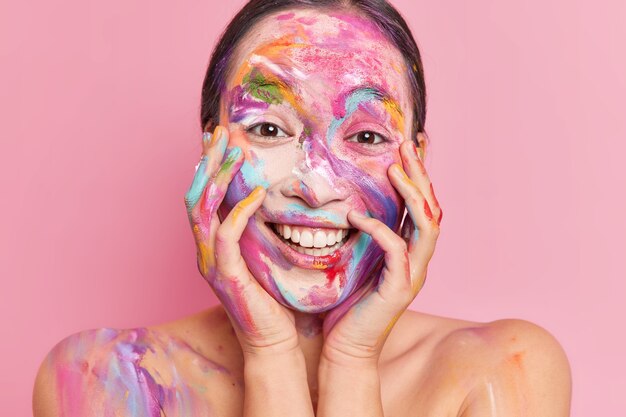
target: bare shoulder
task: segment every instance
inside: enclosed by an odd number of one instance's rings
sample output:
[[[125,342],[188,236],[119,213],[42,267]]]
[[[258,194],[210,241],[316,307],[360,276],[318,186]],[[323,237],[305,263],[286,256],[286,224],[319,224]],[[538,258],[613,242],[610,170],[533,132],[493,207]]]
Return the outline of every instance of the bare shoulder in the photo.
[[[125,329],[96,329],[79,332],[66,337],[54,346],[41,364],[35,383],[33,395],[34,417],[115,415],[120,416],[134,416],[153,415],[163,412],[169,415],[180,415],[179,404],[184,403],[197,413],[206,413],[208,406],[217,402],[216,395],[231,396],[240,389],[239,377],[221,363],[218,356],[204,351],[207,346],[195,343],[193,339],[183,339],[166,331],[167,325],[162,327]],[[172,328],[184,333],[189,320],[184,319]],[[211,387],[211,393],[206,392]]]
[[[105,351],[110,350],[112,345],[118,341],[123,332],[117,329],[106,328],[81,331],[67,336],[53,346],[40,365],[34,384],[33,397],[33,412],[35,417],[51,417],[61,415],[64,410],[71,415],[68,409],[73,400],[72,395],[76,398],[80,397],[83,384],[89,377],[89,372],[102,357],[107,355]]]
[[[410,312],[405,320],[405,329],[416,328],[423,329],[412,345],[411,354],[428,358],[424,363],[421,380],[448,389],[444,398],[454,399],[450,405],[460,416],[494,415],[495,410],[504,415],[565,416],[569,415],[571,391],[571,377],[569,363],[562,347],[552,334],[542,327],[528,321],[516,319],[507,319],[484,323],[467,321]]]

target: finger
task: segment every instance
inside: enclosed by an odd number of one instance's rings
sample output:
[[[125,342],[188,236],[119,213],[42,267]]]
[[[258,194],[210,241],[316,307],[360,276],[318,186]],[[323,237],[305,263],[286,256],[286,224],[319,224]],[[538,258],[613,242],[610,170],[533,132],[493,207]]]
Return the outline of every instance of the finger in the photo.
[[[425,168],[423,161],[419,156],[414,141],[407,141],[401,145],[400,150],[404,168],[408,176],[417,186],[428,203],[433,218],[436,219],[437,224],[441,223],[443,213],[434,193],[433,187]]]
[[[217,208],[221,205],[229,185],[239,170],[244,161],[242,149],[238,146],[227,150],[222,164],[214,175],[202,199],[201,210],[204,213],[216,214]]]
[[[266,194],[265,189],[260,186],[254,189],[246,198],[242,200],[231,210],[218,229],[215,238],[215,245],[217,265],[218,270],[226,276],[231,276],[247,267],[241,256],[239,241],[250,218],[261,205]]]
[[[409,262],[408,257],[407,246],[403,239],[381,221],[363,215],[352,209],[348,214],[348,219],[353,226],[359,230],[371,236],[374,241],[379,245],[384,252],[384,268],[382,277],[378,289],[382,297],[393,303],[404,295],[410,288]]]
[[[437,226],[433,219],[432,212],[428,202],[421,191],[400,165],[394,163],[389,168],[388,173],[392,184],[405,201],[405,205],[410,217],[418,230],[417,237],[419,237],[421,231],[428,231],[437,228]]]
[[[208,185],[203,197],[200,212],[205,213],[202,217],[208,220],[208,226],[201,225],[201,223],[194,225],[194,233],[198,247],[198,265],[204,277],[208,279],[212,278],[214,274],[216,263],[214,251],[217,231],[220,225],[219,219],[217,213],[217,209],[221,204],[225,196],[228,186],[240,168],[243,162],[243,154],[240,147],[236,147],[227,151],[227,154],[224,161],[212,180]]]
[[[420,290],[424,283],[426,275],[427,266],[434,252],[435,246],[439,233],[439,226],[433,218],[428,203],[418,188],[397,163],[390,166],[390,178],[393,185],[404,199],[407,210],[416,227],[414,236],[410,241],[408,250],[410,265],[410,273],[412,284],[412,289],[415,294]]]
[[[228,141],[228,135],[225,128],[218,126],[215,130],[213,135],[206,131],[203,136],[203,153],[200,162],[197,166],[193,181],[185,196],[185,203],[189,215],[195,208],[203,193],[208,182],[213,175],[217,167],[221,161]]]

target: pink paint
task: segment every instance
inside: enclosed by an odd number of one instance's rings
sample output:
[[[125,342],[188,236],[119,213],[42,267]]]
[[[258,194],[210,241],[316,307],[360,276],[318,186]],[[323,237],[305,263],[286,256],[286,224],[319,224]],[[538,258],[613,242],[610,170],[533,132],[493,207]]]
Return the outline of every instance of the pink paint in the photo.
[[[70,336],[57,345],[49,357],[49,363],[55,370],[58,408],[68,415],[74,416],[91,415],[94,411],[103,416],[130,415],[154,416],[171,415],[210,415],[212,405],[220,399],[214,398],[202,388],[217,379],[233,380],[235,386],[240,386],[240,382],[232,377],[228,370],[200,355],[184,341],[144,328],[125,330],[102,329],[86,331]],[[186,366],[191,361],[197,362],[197,367]]]
[[[287,13],[279,14],[280,15],[276,16],[276,19],[281,21],[284,20],[289,20],[293,18],[295,14],[292,12]]]
[[[283,242],[274,232],[272,224],[293,224],[318,228],[352,228],[346,217],[349,210],[354,209],[378,218],[397,231],[404,203],[387,178],[387,166],[400,161],[399,146],[408,136],[411,124],[404,116],[412,114],[403,57],[368,20],[345,13],[323,15],[318,11],[300,10],[276,19],[261,22],[256,29],[257,36],[239,49],[233,68],[233,75],[224,94],[222,108],[229,110],[222,114],[220,123],[228,126],[239,145],[246,150],[246,161],[229,188],[221,210],[223,216],[256,185],[264,184],[268,192],[263,205],[249,222],[240,242],[244,259],[253,275],[270,294],[286,306],[309,312],[320,312],[335,307],[368,280],[376,279],[375,270],[383,255],[382,250],[368,237],[353,230],[348,241],[331,256],[315,256],[298,253]],[[286,135],[264,137],[251,133],[251,129],[260,123],[270,123]],[[264,80],[262,85],[270,94],[260,93],[257,85],[250,89],[244,81],[254,79],[249,73]],[[375,134],[376,144],[358,143],[358,134],[366,130]],[[285,85],[272,87],[267,83],[279,79]],[[381,92],[380,96],[372,93],[372,87]],[[272,102],[262,102],[272,96]]]

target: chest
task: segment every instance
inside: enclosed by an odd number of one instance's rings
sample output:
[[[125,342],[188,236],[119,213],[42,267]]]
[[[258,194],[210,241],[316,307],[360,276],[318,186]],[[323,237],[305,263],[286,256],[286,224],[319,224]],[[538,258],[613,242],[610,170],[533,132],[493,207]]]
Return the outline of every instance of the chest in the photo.
[[[213,363],[209,365],[200,359],[188,362],[177,360],[179,366],[175,369],[170,366],[169,371],[152,369],[156,383],[151,394],[154,399],[158,398],[158,407],[168,416],[239,416],[243,414],[244,391],[243,377],[240,370],[230,370],[217,366]],[[410,368],[406,363],[381,368],[381,395],[386,416],[456,416],[467,393],[464,380],[455,380],[454,374],[445,371],[433,372],[432,367],[422,368]],[[313,403],[317,402],[317,398],[313,398]]]

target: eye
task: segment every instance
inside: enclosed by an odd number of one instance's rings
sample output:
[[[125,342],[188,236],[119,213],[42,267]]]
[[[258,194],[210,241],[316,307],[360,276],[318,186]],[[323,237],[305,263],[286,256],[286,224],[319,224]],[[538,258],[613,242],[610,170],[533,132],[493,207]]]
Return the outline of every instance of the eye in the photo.
[[[277,126],[275,124],[264,122],[255,125],[247,129],[247,131],[258,136],[267,137],[288,137],[288,135]],[[281,135],[278,133],[280,132],[284,133]]]
[[[371,145],[382,143],[388,140],[381,135],[372,131],[363,131],[354,135],[347,139],[348,141],[362,144]]]

